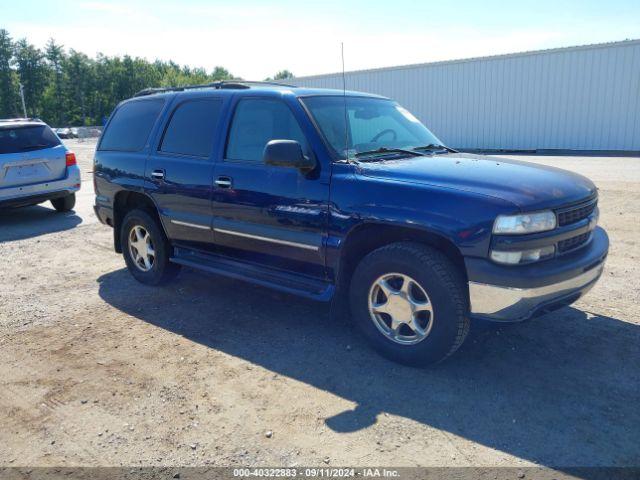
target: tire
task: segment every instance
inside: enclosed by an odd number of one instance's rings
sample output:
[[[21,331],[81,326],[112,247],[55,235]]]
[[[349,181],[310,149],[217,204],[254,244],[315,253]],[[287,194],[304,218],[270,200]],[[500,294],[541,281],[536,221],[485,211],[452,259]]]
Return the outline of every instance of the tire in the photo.
[[[63,197],[51,200],[51,203],[55,210],[59,212],[66,212],[70,211],[74,208],[76,201],[76,197],[74,193],[73,193]]]
[[[120,236],[123,255],[129,271],[136,280],[147,285],[157,285],[165,283],[176,277],[180,270],[180,266],[170,262],[171,247],[158,222],[146,211],[136,209],[129,212],[123,220],[120,231]],[[135,243],[131,240],[135,237]],[[137,251],[138,255],[133,257]]]
[[[470,323],[468,312],[468,294],[464,279],[458,268],[441,252],[422,244],[403,242],[382,247],[368,254],[357,267],[352,277],[349,294],[350,306],[353,319],[375,350],[388,359],[410,366],[421,367],[442,361],[457,350],[461,346],[469,331]],[[387,310],[401,320],[396,320],[393,316],[382,311]]]

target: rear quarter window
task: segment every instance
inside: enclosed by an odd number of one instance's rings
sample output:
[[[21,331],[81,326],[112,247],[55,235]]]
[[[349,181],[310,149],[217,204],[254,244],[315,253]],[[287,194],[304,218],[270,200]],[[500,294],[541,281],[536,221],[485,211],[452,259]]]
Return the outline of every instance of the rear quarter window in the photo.
[[[98,149],[102,151],[126,151],[133,152],[142,150],[146,143],[150,133],[164,105],[164,100],[160,99],[155,99],[151,100],[143,100],[126,103],[122,105],[117,109],[104,132]]]

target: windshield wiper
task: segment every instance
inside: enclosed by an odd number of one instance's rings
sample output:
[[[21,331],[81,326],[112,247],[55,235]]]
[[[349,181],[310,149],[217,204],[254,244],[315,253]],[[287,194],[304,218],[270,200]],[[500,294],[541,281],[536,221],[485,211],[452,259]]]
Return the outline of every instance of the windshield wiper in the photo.
[[[393,148],[381,147],[375,150],[359,152],[355,154],[355,158],[360,158],[364,156],[380,154],[402,154],[412,156],[423,156],[423,154],[413,150],[408,150],[397,148]]]
[[[414,147],[412,150],[416,151],[425,150],[431,151],[444,150],[454,153],[456,151],[444,145],[436,144],[435,145],[434,143],[423,146]]]

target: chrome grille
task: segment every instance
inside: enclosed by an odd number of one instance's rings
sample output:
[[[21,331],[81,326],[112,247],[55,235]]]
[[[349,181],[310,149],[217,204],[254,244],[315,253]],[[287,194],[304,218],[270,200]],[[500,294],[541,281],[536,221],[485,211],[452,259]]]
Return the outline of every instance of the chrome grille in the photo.
[[[564,209],[557,210],[557,216],[558,226],[568,225],[579,221],[589,216],[595,210],[597,203],[597,198],[585,203]]]

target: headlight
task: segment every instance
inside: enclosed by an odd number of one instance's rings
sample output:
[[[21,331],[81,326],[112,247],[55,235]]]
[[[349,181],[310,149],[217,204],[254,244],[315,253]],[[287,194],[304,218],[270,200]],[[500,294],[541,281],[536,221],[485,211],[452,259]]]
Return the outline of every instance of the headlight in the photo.
[[[491,250],[491,259],[498,263],[513,265],[529,263],[552,257],[555,253],[555,246],[554,245],[534,249],[519,251],[501,251]]]
[[[554,212],[550,211],[543,211],[534,213],[514,215],[502,215],[498,216],[494,224],[493,231],[494,234],[525,234],[553,230],[556,226],[556,217]]]

